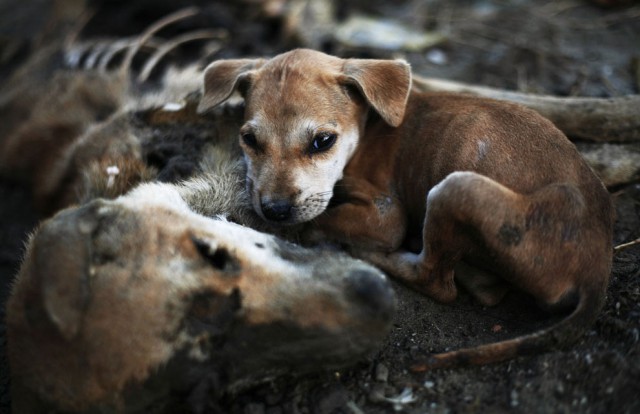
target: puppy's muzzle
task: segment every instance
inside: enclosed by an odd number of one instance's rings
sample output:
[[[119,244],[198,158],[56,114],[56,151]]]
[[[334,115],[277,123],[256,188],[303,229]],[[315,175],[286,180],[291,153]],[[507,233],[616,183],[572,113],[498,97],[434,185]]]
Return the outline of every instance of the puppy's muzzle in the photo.
[[[265,218],[270,221],[277,222],[283,222],[291,219],[292,215],[292,211],[293,207],[290,201],[281,199],[272,200],[266,199],[262,199],[260,206],[261,210]]]

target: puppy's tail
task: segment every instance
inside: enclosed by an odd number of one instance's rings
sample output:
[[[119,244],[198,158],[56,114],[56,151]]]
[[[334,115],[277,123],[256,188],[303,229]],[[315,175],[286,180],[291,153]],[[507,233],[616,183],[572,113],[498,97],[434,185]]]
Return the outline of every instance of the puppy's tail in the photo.
[[[459,367],[474,365],[483,365],[505,361],[516,357],[542,353],[547,350],[560,348],[578,340],[595,320],[604,304],[606,288],[606,284],[602,286],[590,286],[580,291],[577,305],[568,316],[556,324],[543,330],[530,334],[499,342],[432,355],[425,360],[414,364],[410,369],[415,372],[425,372],[433,369]],[[603,279],[608,281],[608,276]]]

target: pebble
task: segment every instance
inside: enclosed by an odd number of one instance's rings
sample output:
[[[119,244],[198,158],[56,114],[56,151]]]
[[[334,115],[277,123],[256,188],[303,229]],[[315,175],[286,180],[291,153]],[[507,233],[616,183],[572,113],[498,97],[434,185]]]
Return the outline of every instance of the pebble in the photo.
[[[374,376],[376,381],[381,382],[386,382],[388,381],[389,371],[385,364],[379,363],[376,366]]]
[[[517,407],[519,404],[518,398],[519,396],[517,391],[516,390],[512,390],[510,394],[510,403],[511,407]]]

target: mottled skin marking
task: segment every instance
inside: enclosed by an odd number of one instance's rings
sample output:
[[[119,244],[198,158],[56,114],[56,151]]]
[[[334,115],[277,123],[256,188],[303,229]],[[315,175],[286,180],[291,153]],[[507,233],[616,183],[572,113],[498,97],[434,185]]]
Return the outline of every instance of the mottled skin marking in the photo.
[[[508,224],[504,224],[499,228],[498,238],[504,245],[509,246],[517,246],[521,241],[523,236],[520,228],[516,226]]]
[[[511,286],[528,293],[546,307],[553,308],[576,290],[579,298],[575,310],[562,322],[538,333],[480,347],[436,355],[424,368],[462,363],[479,364],[504,360],[525,351],[540,350],[572,341],[592,323],[602,305],[610,273],[613,207],[607,190],[565,136],[553,124],[534,111],[515,104],[460,94],[413,91],[408,67],[393,61],[339,59],[308,50],[293,50],[270,60],[248,75],[252,82],[246,97],[248,121],[259,119],[265,139],[276,140],[275,152],[253,153],[244,148],[250,161],[248,179],[275,182],[282,172],[294,172],[276,187],[256,185],[275,195],[286,193],[275,187],[316,190],[316,179],[327,194],[339,193],[340,202],[322,203],[293,219],[297,222],[307,220],[314,240],[330,240],[349,246],[349,250],[438,301],[455,301],[459,284],[467,288],[482,303],[495,304]],[[320,122],[324,119],[336,120],[335,131],[346,129],[357,132],[345,147],[337,140],[338,149],[356,144],[355,151],[327,151],[321,159],[339,158],[340,163],[328,162],[330,169],[319,168],[298,152],[303,139],[298,127],[308,121]],[[422,251],[411,261],[402,247],[410,244],[418,229],[422,229]],[[336,86],[345,76],[352,80],[356,94],[338,97]],[[287,97],[286,104],[299,101],[301,112],[293,113],[273,103],[272,96]],[[214,63],[208,77],[214,82],[218,64]],[[282,71],[287,73],[287,82],[279,82]],[[389,194],[395,195],[392,203],[384,202]],[[303,75],[290,76],[304,67]],[[211,88],[211,97],[221,88]]]
[[[380,215],[384,215],[388,213],[392,207],[393,201],[392,197],[388,196],[380,196],[382,197],[377,197],[374,199],[374,203]]]

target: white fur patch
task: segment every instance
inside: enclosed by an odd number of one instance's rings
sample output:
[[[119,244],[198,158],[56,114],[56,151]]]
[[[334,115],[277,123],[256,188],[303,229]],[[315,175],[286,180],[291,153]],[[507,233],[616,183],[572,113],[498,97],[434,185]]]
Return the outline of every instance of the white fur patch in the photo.
[[[162,108],[162,110],[168,112],[176,112],[184,108],[186,103],[182,102],[167,102]]]
[[[159,183],[148,183],[139,186],[126,195],[115,200],[134,211],[143,210],[148,207],[160,207],[186,214],[192,213],[189,207],[175,187]]]
[[[337,181],[343,177],[344,168],[351,158],[357,146],[359,135],[357,129],[345,132],[338,137],[337,147],[330,158],[325,159],[321,159],[313,163],[311,168],[302,168],[296,171],[292,175],[295,180],[294,185],[301,190],[301,194],[297,197],[296,204],[300,214],[298,221],[302,222],[310,220],[322,213],[326,208],[333,194],[333,189]]]
[[[440,196],[440,192],[441,193],[446,190],[453,180],[454,181],[460,179],[475,177],[479,176],[478,174],[468,171],[456,171],[451,173],[429,191],[427,198],[427,203],[429,203],[429,200]]]
[[[311,273],[302,271],[293,264],[280,258],[279,254],[275,249],[277,245],[274,241],[274,236],[259,232],[249,228],[217,218],[211,218],[200,215],[191,210],[175,186],[158,183],[142,184],[125,196],[120,197],[115,201],[132,210],[139,211],[145,211],[152,208],[160,208],[175,212],[181,216],[179,220],[185,223],[187,227],[193,229],[194,236],[208,243],[212,249],[222,246],[243,256],[251,258],[250,262],[268,264],[268,272],[282,276],[301,276]]]

